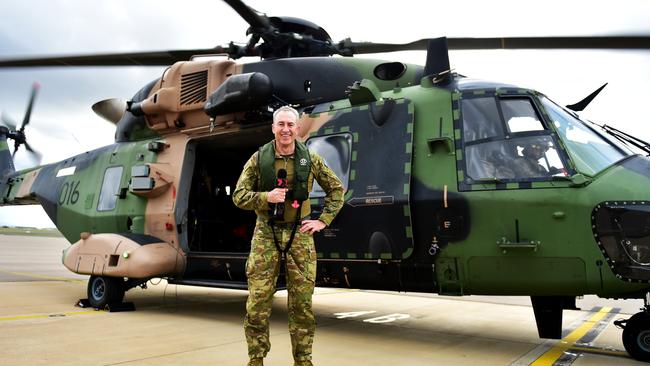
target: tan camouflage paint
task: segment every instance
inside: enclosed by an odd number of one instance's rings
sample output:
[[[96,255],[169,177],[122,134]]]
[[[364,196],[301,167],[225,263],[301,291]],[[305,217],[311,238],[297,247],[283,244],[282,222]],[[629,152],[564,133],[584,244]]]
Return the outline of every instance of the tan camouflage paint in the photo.
[[[235,69],[236,65],[233,61],[223,60],[198,60],[196,61],[185,61],[176,63],[164,71],[160,81],[155,85],[147,99],[142,102],[142,110],[145,112],[148,126],[162,134],[168,134],[183,130],[192,130],[196,128],[206,128],[210,122],[210,118],[204,113],[203,108],[209,93],[215,90],[231,75],[236,73]],[[207,81],[204,99],[188,104],[181,103],[182,76],[198,72],[207,72]],[[233,115],[219,116],[215,122],[218,126],[234,119]]]
[[[81,274],[104,276],[136,278],[148,278],[158,276],[181,274],[185,266],[185,258],[181,250],[163,242],[141,245],[119,234],[94,234],[84,233],[81,239],[64,252],[63,263],[70,271]]]
[[[154,165],[157,170],[165,172],[167,179],[173,179],[170,183],[171,187],[158,196],[148,199],[144,218],[145,222],[144,233],[161,239],[176,248],[180,248],[179,244],[174,211],[176,200],[176,194],[181,175],[182,166],[187,144],[189,140],[187,136],[182,134],[173,135],[165,137],[164,142],[168,145],[165,149],[158,153],[156,165]],[[155,170],[151,170],[150,175],[155,172]]]
[[[300,126],[300,130],[298,140],[305,141],[309,137],[310,133],[316,132],[332,118],[331,114],[325,113],[321,113],[317,115],[302,114],[299,120]]]
[[[21,176],[22,181],[14,199],[15,201],[20,202],[22,198],[27,199],[28,202],[36,201],[35,197],[31,197],[30,192],[31,188],[39,173],[41,169],[39,169],[28,172]]]

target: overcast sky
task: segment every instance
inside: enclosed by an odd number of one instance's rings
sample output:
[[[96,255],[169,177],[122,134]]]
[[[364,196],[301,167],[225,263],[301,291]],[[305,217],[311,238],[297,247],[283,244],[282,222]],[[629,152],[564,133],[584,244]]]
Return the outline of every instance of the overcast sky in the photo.
[[[463,37],[650,34],[650,1],[552,1],[539,2],[517,1],[364,1],[336,0],[320,1],[250,0],[246,4],[269,15],[292,16],[304,18],[324,27],[335,41],[349,37],[356,41],[405,42],[431,37]],[[186,0],[182,1],[136,0],[89,1],[77,0],[3,0],[0,16],[0,58],[176,49],[206,48],[232,41],[245,42],[247,24],[221,0]],[[570,104],[580,100],[605,82],[610,84],[584,113],[585,117],[598,122],[610,124],[650,141],[650,119],[645,107],[650,101],[650,52],[616,51],[592,51],[457,51],[450,54],[451,67],[466,76],[508,83],[541,91],[561,104]],[[67,68],[0,69],[0,110],[18,122],[22,120],[32,82],[40,82],[41,88],[27,133],[31,145],[44,153],[43,163],[49,163],[112,143],[115,127],[95,115],[89,107],[97,101],[114,97],[129,99],[144,84],[158,77],[164,69],[159,67]],[[54,226],[41,209],[37,207],[0,208],[0,225]],[[423,51],[370,56],[370,57],[424,64],[425,58]],[[16,162],[19,169],[33,164],[20,152]]]

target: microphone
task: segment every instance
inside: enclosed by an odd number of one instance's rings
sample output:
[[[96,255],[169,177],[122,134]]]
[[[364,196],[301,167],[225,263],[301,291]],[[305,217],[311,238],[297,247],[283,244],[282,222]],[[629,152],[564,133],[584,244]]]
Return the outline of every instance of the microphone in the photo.
[[[273,206],[272,215],[275,220],[283,220],[284,216],[285,206],[283,201],[278,203],[274,203]],[[287,188],[287,171],[284,169],[278,169],[277,176],[275,188]]]

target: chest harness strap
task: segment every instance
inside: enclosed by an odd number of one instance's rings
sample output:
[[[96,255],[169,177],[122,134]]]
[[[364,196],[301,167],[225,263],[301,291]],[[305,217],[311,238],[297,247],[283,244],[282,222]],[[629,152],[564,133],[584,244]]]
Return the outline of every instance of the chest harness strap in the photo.
[[[296,211],[296,215],[292,230],[291,235],[284,249],[282,249],[275,233],[275,227],[273,217],[268,222],[271,228],[273,235],[274,243],[279,253],[280,253],[281,269],[286,265],[286,255],[290,249],[295,236],[296,231],[299,224],[301,212],[303,202],[300,206]]]

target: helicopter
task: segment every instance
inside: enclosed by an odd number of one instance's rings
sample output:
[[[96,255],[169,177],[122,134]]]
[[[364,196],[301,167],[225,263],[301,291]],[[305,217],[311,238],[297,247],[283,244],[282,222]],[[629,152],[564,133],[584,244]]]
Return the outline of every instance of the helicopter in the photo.
[[[246,289],[245,267],[255,215],[235,208],[230,196],[244,163],[258,147],[272,138],[270,126],[272,110],[289,103],[301,112],[301,140],[321,155],[344,183],[346,204],[330,227],[315,236],[318,258],[317,286],[437,293],[445,295],[530,295],[540,338],[561,338],[563,309],[575,307],[575,297],[592,293],[605,298],[641,298],[646,303],[642,311],[621,323],[624,348],[636,359],[650,361],[650,309],[648,303],[650,256],[648,202],[648,143],[608,126],[604,131],[580,119],[575,112],[585,108],[599,91],[568,107],[558,105],[538,91],[507,84],[471,79],[451,70],[448,49],[559,48],[649,49],[649,37],[447,38],[424,39],[403,44],[333,41],[324,28],[300,18],[266,16],[235,0],[225,0],[249,25],[249,42],[198,50],[0,60],[0,67],[140,65],[170,65],[159,77],[146,84],[128,100],[108,99],[95,104],[93,110],[116,125],[115,143],[50,164],[18,171],[14,169],[8,139],[14,139],[14,152],[26,143],[24,127],[28,124],[31,105],[20,129],[15,125],[0,127],[0,191],[3,205],[40,204],[71,245],[63,253],[62,263],[73,272],[88,275],[88,302],[98,308],[120,304],[126,291],[159,276],[174,284]],[[427,50],[425,65],[350,56],[402,50]],[[315,218],[323,205],[323,192],[317,186],[309,198]],[[257,62],[237,63],[243,57],[261,58]],[[227,59],[194,56],[224,54]]]

